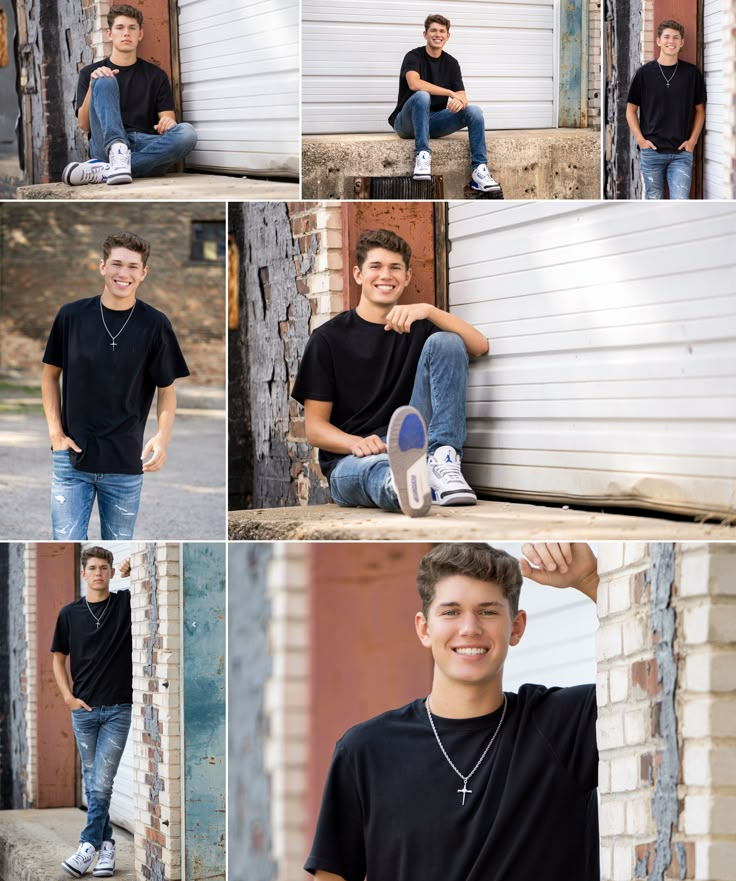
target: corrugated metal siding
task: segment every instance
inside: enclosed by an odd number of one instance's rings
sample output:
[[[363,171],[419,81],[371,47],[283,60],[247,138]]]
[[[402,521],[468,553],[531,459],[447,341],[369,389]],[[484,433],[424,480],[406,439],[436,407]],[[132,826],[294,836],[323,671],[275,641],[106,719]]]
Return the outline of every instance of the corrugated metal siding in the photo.
[[[134,753],[132,731],[132,725],[115,779],[109,813],[113,823],[124,828],[133,833],[134,827],[133,789],[134,785]],[[116,571],[115,577],[110,581],[111,591],[126,590],[130,589],[130,578],[121,578],[118,573],[120,563],[131,555],[131,543],[109,542],[103,546],[113,552]],[[85,596],[87,592],[87,584],[80,578],[80,596]],[[82,544],[82,550],[99,544],[99,542],[87,542]],[[86,799],[82,791],[82,801],[86,806]]]
[[[510,497],[645,506],[672,511],[732,513],[736,510],[736,209],[732,203],[580,203],[568,206],[540,202],[452,204],[449,213],[450,310],[487,333],[491,354],[471,365],[468,399],[469,430],[463,470],[477,489]]]
[[[418,0],[408,0],[399,6],[389,0],[366,3],[361,0],[346,0],[338,5],[320,0],[302,0],[303,77],[302,82],[302,126],[305,134],[328,133],[391,132],[387,120],[396,103],[400,68],[405,52],[423,44],[423,21],[433,10]],[[451,37],[446,48],[460,63],[467,93],[472,103],[482,106],[488,129],[548,128],[556,125],[555,57],[557,50],[555,7],[553,0],[515,0],[509,3],[492,0],[447,0],[439,11],[451,20]]]
[[[179,33],[183,118],[198,130],[198,145],[187,160],[187,168],[243,174],[298,176],[299,167],[299,8],[297,0],[179,0]]]
[[[725,198],[724,147],[724,117],[725,111],[723,67],[723,15],[722,0],[704,0],[704,64],[707,93],[706,115],[704,147],[705,151],[704,176],[704,198],[717,199]]]

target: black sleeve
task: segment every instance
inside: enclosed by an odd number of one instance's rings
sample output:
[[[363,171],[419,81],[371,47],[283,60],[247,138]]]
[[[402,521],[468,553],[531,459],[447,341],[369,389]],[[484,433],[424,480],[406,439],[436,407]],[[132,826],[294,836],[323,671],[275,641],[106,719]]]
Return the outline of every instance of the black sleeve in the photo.
[[[402,62],[400,74],[401,78],[405,77],[406,73],[410,71],[415,71],[421,75],[421,69],[419,55],[413,50],[406,54]]]
[[[47,342],[42,361],[47,364],[61,368],[63,365],[63,357],[65,333],[65,326],[64,311],[62,307],[57,314],[54,320]]]
[[[157,387],[161,388],[169,386],[178,378],[189,376],[189,370],[183,356],[172,327],[168,319],[163,315],[158,341],[149,358],[147,372]]]
[[[319,332],[312,335],[307,343],[292,391],[291,396],[301,404],[307,399],[334,402],[336,394],[336,380],[334,363],[329,344]]]
[[[88,65],[81,70],[79,74],[75,101],[74,108],[76,116],[78,115],[79,109],[82,105],[86,96],[90,82],[92,67]]]
[[[312,874],[322,871],[339,875],[347,881],[364,881],[366,873],[365,841],[363,827],[363,813],[349,756],[339,741],[335,750],[324,788],[321,808],[311,852],[304,868]]]
[[[641,107],[641,67],[636,72],[631,82],[627,98],[627,102]]]
[[[540,731],[561,763],[583,791],[595,789],[598,784],[598,754],[596,734],[597,706],[595,685],[583,685],[564,688],[550,689],[546,694],[536,718]]]
[[[68,619],[63,608],[58,615],[55,629],[50,650],[52,652],[59,652],[68,655],[70,654],[69,631]]]
[[[464,86],[460,66],[456,59],[453,59],[454,63],[452,73],[452,85],[448,86],[452,91],[464,91]]]
[[[702,71],[697,67],[697,75],[694,99],[694,105],[705,104],[707,97],[705,79]]]
[[[163,111],[175,111],[175,106],[172,92],[168,76],[162,71],[155,97],[155,109],[156,113]]]

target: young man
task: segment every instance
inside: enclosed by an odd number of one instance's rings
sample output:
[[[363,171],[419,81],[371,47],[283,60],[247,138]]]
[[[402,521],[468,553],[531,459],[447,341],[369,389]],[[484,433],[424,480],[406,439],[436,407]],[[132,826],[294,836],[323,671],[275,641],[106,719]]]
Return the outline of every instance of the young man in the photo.
[[[193,150],[197,140],[196,132],[189,123],[176,123],[172,91],[166,73],[158,67],[137,57],[138,46],[143,37],[143,16],[139,9],[129,5],[115,5],[109,9],[107,35],[113,46],[110,56],[83,68],[79,75],[75,105],[80,129],[88,134],[90,161],[72,162],[63,170],[62,181],[70,185],[105,183],[112,185],[131,183],[133,178],[163,175],[168,168]]]
[[[461,319],[427,304],[398,304],[411,279],[409,244],[393,232],[382,229],[364,231],[358,240],[353,274],[362,291],[358,306],[339,315],[314,330],[305,350],[291,396],[304,405],[307,439],[318,448],[320,465],[329,482],[332,499],[342,506],[372,506],[418,516],[426,513],[432,501],[440,505],[475,504],[476,496],[462,476],[460,464],[465,435],[465,404],[469,356],[479,356],[488,352],[488,341],[481,333]]]
[[[429,15],[425,21],[423,36],[427,44],[407,52],[401,66],[397,106],[389,118],[389,123],[401,138],[414,138],[416,155],[413,179],[418,180],[431,180],[431,159],[430,138],[439,138],[468,127],[472,167],[471,187],[480,191],[500,191],[500,186],[488,172],[485,139],[485,125],[482,109],[468,102],[459,65],[456,59],[442,50],[450,37],[450,21],[442,15]]]
[[[80,877],[89,870],[99,852],[93,875],[100,877],[111,877],[115,869],[115,846],[109,812],[114,779],[125,747],[131,720],[132,700],[132,645],[129,589],[110,593],[109,585],[114,573],[112,552],[100,547],[94,547],[83,552],[81,576],[87,584],[87,595],[62,608],[58,616],[52,643],[54,677],[60,692],[71,713],[72,725],[81,760],[84,787],[88,805],[86,826],[82,829],[78,850],[60,865],[69,875]],[[131,570],[127,559],[121,566],[121,573],[125,578]],[[71,685],[67,673],[66,658],[70,658]]]
[[[524,546],[524,553],[539,570],[485,544],[436,545],[422,560],[417,577],[423,610],[416,615],[416,630],[422,644],[433,653],[434,671],[430,695],[351,728],[337,744],[327,779],[313,847],[305,867],[320,881],[423,881],[428,878],[458,881],[549,879],[556,881],[592,881],[598,877],[596,702],[595,685],[548,689],[539,685],[525,685],[516,693],[504,693],[502,679],[508,647],[522,640],[527,614],[518,608],[522,575],[555,588],[574,587],[596,602],[598,580],[596,559],[586,545]]]
[[[658,58],[640,67],[633,78],[628,94],[626,116],[630,130],[639,147],[646,199],[664,199],[665,181],[669,188],[670,199],[689,199],[692,175],[693,153],[705,121],[706,88],[702,72],[694,65],[678,59],[684,44],[684,27],[676,21],[667,20],[659,23],[656,42],[660,50]]]
[[[43,358],[42,397],[53,453],[53,476],[51,492],[53,539],[86,540],[91,509],[97,495],[103,539],[132,538],[144,474],[159,471],[165,462],[176,410],[175,379],[190,374],[170,323],[164,314],[136,298],[137,289],[148,273],[149,244],[134,234],[125,232],[109,236],[104,243],[100,271],[105,284],[101,295],[68,303],[60,309],[54,321]],[[145,423],[157,388],[158,432],[143,446]],[[63,393],[59,387],[60,375],[63,381]]]

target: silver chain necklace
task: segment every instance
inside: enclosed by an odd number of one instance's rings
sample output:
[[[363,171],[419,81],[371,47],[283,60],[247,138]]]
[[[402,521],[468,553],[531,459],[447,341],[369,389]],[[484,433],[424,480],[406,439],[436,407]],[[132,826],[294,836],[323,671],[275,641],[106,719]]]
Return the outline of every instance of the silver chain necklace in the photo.
[[[90,606],[86,596],[85,595],[85,600],[88,609],[90,613],[96,622],[96,629],[99,629],[102,619],[109,605],[111,597],[111,594],[109,594],[107,602],[99,618],[93,613]]]
[[[102,299],[100,296],[100,311],[103,324],[112,341],[111,344],[114,352],[116,345],[115,340],[124,330],[131,318],[137,303],[136,299],[128,317],[119,331],[113,336],[106,324],[103,311],[102,303]]]
[[[494,733],[478,761],[468,775],[463,775],[449,757],[441,741],[435,726],[432,714],[430,708],[430,701],[429,696],[426,698],[425,705],[430,724],[438,744],[445,758],[451,767],[463,782],[463,788],[456,791],[462,794],[462,805],[464,806],[467,793],[472,795],[472,790],[467,789],[467,781],[473,776],[480,766],[490,749],[499,732],[505,717],[507,706],[507,698],[504,692],[504,703],[501,718]]]
[[[667,88],[669,88],[670,83],[674,78],[677,72],[679,65],[679,60],[675,66],[675,70],[671,77],[668,79],[664,73],[663,69],[661,64],[657,61],[660,71],[666,83]]]

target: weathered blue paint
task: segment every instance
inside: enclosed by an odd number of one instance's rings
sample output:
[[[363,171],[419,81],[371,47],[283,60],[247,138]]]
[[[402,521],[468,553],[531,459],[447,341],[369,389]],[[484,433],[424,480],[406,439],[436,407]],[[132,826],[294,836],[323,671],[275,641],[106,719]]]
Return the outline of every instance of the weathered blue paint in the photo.
[[[588,37],[588,4],[582,0],[561,0],[560,11],[559,105],[558,122],[559,127],[587,127]]]
[[[225,881],[226,796],[225,757],[226,747],[225,662],[226,640],[225,605],[226,545],[219,543],[185,543],[183,547],[182,570],[184,606],[183,615],[184,709],[185,815],[185,881]]]

